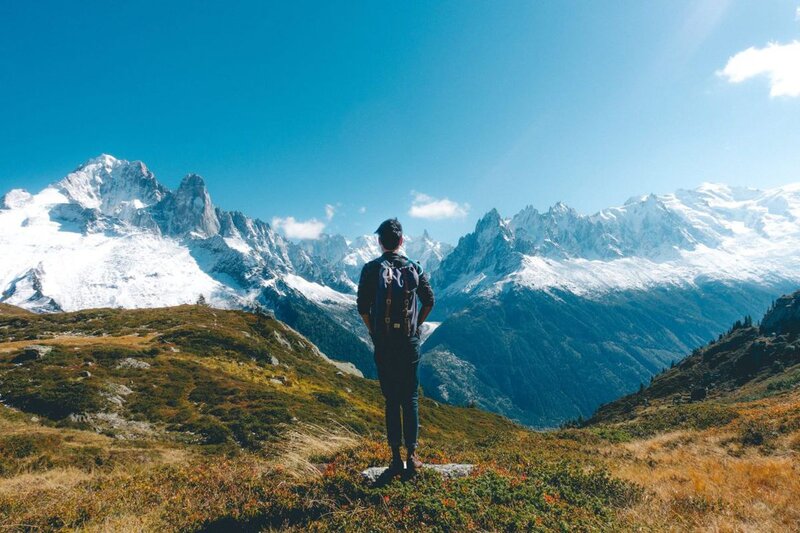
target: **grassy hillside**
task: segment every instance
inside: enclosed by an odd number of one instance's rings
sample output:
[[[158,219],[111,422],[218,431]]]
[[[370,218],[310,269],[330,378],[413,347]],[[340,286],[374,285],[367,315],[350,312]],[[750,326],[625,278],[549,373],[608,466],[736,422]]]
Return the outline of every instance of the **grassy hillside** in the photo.
[[[615,444],[607,452],[614,473],[627,480],[644,484],[653,492],[655,505],[639,505],[629,510],[639,521],[657,529],[667,528],[669,524],[725,530],[794,531],[800,529],[800,460],[800,296],[798,292],[776,300],[757,328],[747,320],[737,322],[727,334],[695,351],[672,368],[655,377],[649,386],[600,408],[584,428]]]
[[[109,309],[50,315],[32,315],[3,308],[0,322],[0,528],[12,530],[69,530],[258,531],[279,529],[357,531],[433,530],[438,531],[599,531],[699,529],[793,531],[800,523],[797,455],[800,451],[800,390],[793,384],[768,387],[794,375],[790,367],[762,382],[764,394],[680,404],[665,400],[658,415],[634,409],[628,417],[598,421],[590,427],[535,433],[477,409],[450,407],[424,398],[421,408],[421,454],[426,463],[467,462],[479,465],[470,477],[450,481],[426,471],[413,480],[374,488],[361,480],[360,470],[389,462],[382,434],[381,399],[375,382],[344,373],[320,357],[314,346],[279,321],[246,313],[185,305],[179,308],[126,311]]]
[[[474,409],[456,408],[422,398],[422,455],[427,461],[473,461],[482,465],[477,476],[451,483],[427,474],[412,484],[396,483],[383,489],[372,489],[360,482],[359,470],[389,461],[383,440],[382,402],[376,382],[345,373],[323,359],[311,343],[279,321],[262,316],[193,305],[167,309],[129,310],[106,309],[47,315],[5,312],[0,317],[0,479],[0,524],[48,529],[72,528],[223,529],[232,525],[258,530],[264,527],[393,529],[423,523],[440,528],[525,529],[537,524],[554,529],[564,523],[596,528],[614,519],[614,509],[636,497],[636,487],[610,478],[594,461],[588,470],[573,442],[531,433],[500,417]],[[538,453],[550,445],[570,453]],[[574,460],[565,460],[574,449]]]

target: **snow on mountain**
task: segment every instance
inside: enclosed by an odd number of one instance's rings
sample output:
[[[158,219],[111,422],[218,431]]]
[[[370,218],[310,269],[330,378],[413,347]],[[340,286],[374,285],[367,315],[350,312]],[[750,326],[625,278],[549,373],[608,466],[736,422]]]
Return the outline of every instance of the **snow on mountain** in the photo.
[[[349,242],[340,235],[331,235],[323,234],[320,239],[303,241],[298,245],[303,249],[315,257],[324,259],[329,265],[343,270],[353,282],[357,283],[363,265],[381,255],[382,251],[375,234],[362,235]],[[426,230],[421,237],[404,236],[404,244],[400,251],[413,260],[420,262],[426,272],[432,272],[438,267],[442,259],[448,255],[453,249],[451,245],[432,239]]]
[[[407,256],[412,259],[419,262],[423,266],[424,271],[429,272],[436,270],[442,261],[453,249],[452,245],[442,242],[433,240],[425,229],[422,236],[416,238],[405,236],[403,247]]]
[[[0,212],[0,246],[4,252],[4,259],[0,265],[0,301],[15,302],[35,310],[60,309],[68,310],[104,306],[147,307],[194,302],[201,293],[214,305],[224,307],[241,307],[259,299],[267,280],[298,271],[313,272],[311,259],[295,252],[293,244],[286,241],[264,222],[215,208],[201,176],[187,175],[174,193],[161,185],[143,163],[118,160],[106,154],[88,161],[59,181],[36,194],[16,189],[5,194]],[[323,287],[322,280],[311,278],[307,288],[313,292]]]
[[[0,205],[0,300],[39,312],[104,307],[160,307],[195,302],[201,294],[214,307],[272,309],[278,317],[307,336],[330,356],[356,363],[365,374],[373,375],[367,330],[355,311],[354,284],[342,269],[333,268],[298,245],[284,239],[266,223],[238,212],[216,209],[202,178],[190,173],[173,192],[159,183],[143,163],[120,160],[105,154],[88,161],[37,194],[15,189],[3,195]]]
[[[692,284],[699,280],[767,281],[777,279],[800,281],[800,183],[765,191],[714,184],[704,184],[697,188],[659,196],[653,195],[631,198],[622,206],[605,209],[593,215],[582,215],[560,202],[542,214],[529,206],[510,219],[503,219],[493,210],[479,221],[474,232],[462,238],[454,252],[444,261],[435,276],[447,292],[492,295],[513,285],[540,289],[557,288],[581,295],[601,294],[610,290]]]

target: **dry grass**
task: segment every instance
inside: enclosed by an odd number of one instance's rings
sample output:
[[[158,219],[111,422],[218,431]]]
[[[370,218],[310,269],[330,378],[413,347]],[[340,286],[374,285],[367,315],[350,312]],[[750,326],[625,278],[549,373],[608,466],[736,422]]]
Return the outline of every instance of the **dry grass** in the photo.
[[[304,424],[290,430],[285,435],[285,440],[280,446],[275,462],[277,466],[295,478],[300,479],[320,476],[322,472],[319,467],[319,463],[322,458],[331,456],[343,450],[356,447],[360,441],[359,437],[343,426],[336,424],[333,429],[311,424]]]
[[[616,445],[606,450],[612,472],[621,478],[638,483],[646,488],[647,494],[639,504],[622,512],[625,520],[636,525],[635,529],[667,531],[683,531],[687,530],[731,532],[798,531],[800,526],[800,459],[797,453],[787,446],[798,434],[783,439],[771,450],[742,447],[737,440],[739,436],[728,429],[699,432],[674,432],[639,441]]]
[[[72,347],[79,347],[95,345],[130,347],[139,347],[147,345],[155,338],[156,334],[148,334],[146,335],[94,336],[74,335],[57,335],[53,337],[44,339],[13,341],[0,343],[0,353],[6,353],[18,350],[30,345],[46,345]]]
[[[79,468],[67,466],[21,472],[7,477],[0,477],[0,531],[61,529],[61,525],[87,531],[125,531],[182,530],[216,516],[227,516],[231,507],[242,512],[261,508],[264,504],[263,481],[275,475],[285,480],[303,481],[321,476],[315,463],[359,444],[359,439],[345,427],[336,425],[330,427],[302,424],[289,428],[279,446],[260,453],[241,453],[233,457],[207,456],[198,449],[165,447],[157,443],[148,443],[146,461],[130,455],[108,468]],[[24,420],[13,420],[0,417],[0,427],[10,433],[44,438],[46,434],[61,433],[63,446],[102,448],[110,452],[125,444],[87,431],[49,428]]]

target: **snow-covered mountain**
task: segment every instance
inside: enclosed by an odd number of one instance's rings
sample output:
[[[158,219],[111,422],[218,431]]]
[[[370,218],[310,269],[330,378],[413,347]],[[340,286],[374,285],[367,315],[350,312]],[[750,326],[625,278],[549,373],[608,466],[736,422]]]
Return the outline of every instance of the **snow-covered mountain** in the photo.
[[[350,242],[340,235],[325,235],[319,240],[296,243],[286,240],[268,224],[235,211],[225,211],[214,206],[202,177],[189,173],[174,192],[161,184],[142,162],[120,160],[105,154],[85,162],[70,174],[35,194],[22,190],[11,190],[0,199],[0,300],[40,312],[101,307],[154,307],[196,302],[201,293],[212,306],[228,308],[267,307],[333,357],[353,362],[369,375],[373,374],[369,336],[355,310],[355,288],[362,264],[380,254],[373,234]],[[434,266],[448,250],[447,245],[433,241],[426,233],[421,239],[409,239],[420,259]]]
[[[560,202],[545,212],[528,207],[508,219],[490,210],[454,249],[429,237],[406,237],[405,251],[431,274],[438,301],[425,342],[421,378],[427,394],[455,402],[474,402],[533,425],[551,425],[570,417],[590,415],[596,406],[634,389],[662,367],[722,331],[742,315],[760,316],[773,298],[800,286],[800,184],[763,191],[707,184],[695,189],[633,198],[621,206],[582,216]],[[299,243],[289,242],[265,222],[215,207],[201,176],[187,175],[174,192],[161,184],[142,162],[128,162],[105,155],[92,159],[36,194],[14,189],[0,198],[0,300],[40,312],[110,306],[141,307],[194,303],[201,294],[216,307],[267,308],[318,345],[329,356],[355,363],[366,375],[375,375],[368,335],[355,310],[355,285],[363,263],[381,254],[374,234],[349,240],[337,234]]]
[[[494,209],[485,215],[432,275],[440,299],[432,318],[443,321],[425,343],[421,382],[429,394],[449,401],[474,402],[534,425],[554,425],[567,418],[590,415],[597,406],[637,387],[656,371],[722,331],[743,315],[761,316],[773,298],[800,287],[800,183],[765,191],[705,183],[696,189],[631,198],[621,207],[605,209],[593,215],[581,215],[561,202],[543,213],[529,207],[506,219]]]
[[[370,358],[366,332],[356,314],[352,284],[344,272],[334,272],[297,245],[284,239],[266,223],[234,211],[224,211],[214,206],[201,176],[187,175],[174,192],[161,185],[143,163],[125,161],[104,155],[90,160],[37,194],[15,189],[3,196],[0,206],[0,300],[37,311],[72,310],[97,307],[149,307],[192,303],[202,294],[210,304],[221,308],[263,306],[276,310],[333,357],[368,365]],[[305,317],[310,313],[317,314],[315,325]]]
[[[561,202],[542,213],[529,206],[507,220],[496,211],[491,211],[479,221],[474,232],[462,238],[456,249],[437,272],[438,286],[451,293],[491,294],[505,289],[508,284],[538,289],[556,288],[583,295],[601,295],[610,290],[639,289],[664,285],[687,285],[702,279],[749,281],[800,280],[800,264],[797,260],[800,243],[800,183],[765,191],[712,184],[661,196],[651,195],[629,199],[623,206],[605,209],[593,215],[581,215]]]
[[[319,239],[303,241],[298,245],[312,256],[323,259],[334,268],[345,272],[354,285],[357,284],[361,269],[365,263],[381,255],[381,250],[376,234],[367,234],[350,241],[339,235],[333,235],[323,234]],[[426,229],[421,237],[404,236],[404,242],[400,252],[413,260],[418,261],[426,272],[431,272],[437,269],[443,258],[453,250],[452,246],[446,243],[432,239]]]

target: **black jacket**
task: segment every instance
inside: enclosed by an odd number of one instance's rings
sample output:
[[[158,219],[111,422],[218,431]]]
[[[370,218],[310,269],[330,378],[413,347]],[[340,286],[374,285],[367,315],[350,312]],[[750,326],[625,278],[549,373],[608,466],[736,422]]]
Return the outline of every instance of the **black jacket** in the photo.
[[[380,257],[365,264],[361,271],[357,294],[357,306],[359,314],[371,314],[371,309],[375,301],[378,284],[378,277],[381,263],[387,259],[398,266],[409,263],[417,270],[419,277],[419,284],[417,290],[417,295],[423,307],[434,307],[434,295],[430,285],[428,277],[418,262],[411,261],[407,258],[394,252],[386,252]]]

